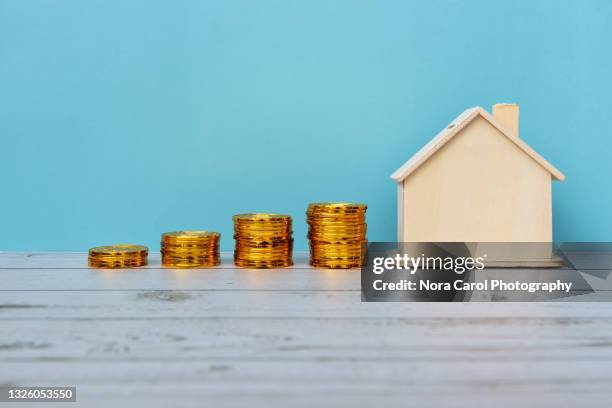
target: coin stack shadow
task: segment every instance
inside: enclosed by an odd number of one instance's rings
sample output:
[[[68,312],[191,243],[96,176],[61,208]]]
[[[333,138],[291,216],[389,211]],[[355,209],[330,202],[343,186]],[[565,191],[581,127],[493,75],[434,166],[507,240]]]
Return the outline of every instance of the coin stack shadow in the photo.
[[[170,267],[181,268],[204,267],[212,267],[220,264],[220,255],[219,250],[220,234],[216,232],[206,231],[175,231],[162,234],[161,241],[161,249],[162,265]]]
[[[99,268],[126,268],[143,266],[147,264],[148,248],[145,246],[129,244],[120,244],[116,245],[102,246],[89,249],[88,262],[89,266]]]
[[[234,262],[237,266],[253,268],[270,268],[285,267],[293,265],[292,256],[293,243],[292,234],[292,221],[290,216],[286,215],[259,213],[241,214],[233,216],[234,226],[234,235],[235,241]]]
[[[365,259],[365,248],[367,244],[366,233],[365,213],[368,207],[364,204],[342,203],[313,203],[308,206],[306,214],[309,227],[308,235],[310,247],[310,265],[317,267],[343,269],[361,267]]]

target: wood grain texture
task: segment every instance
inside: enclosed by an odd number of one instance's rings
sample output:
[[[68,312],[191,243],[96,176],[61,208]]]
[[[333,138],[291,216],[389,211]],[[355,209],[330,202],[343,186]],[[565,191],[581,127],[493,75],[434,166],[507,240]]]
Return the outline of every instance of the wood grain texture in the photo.
[[[405,163],[392,174],[391,178],[397,182],[402,182],[414,172],[432,156],[450,141],[474,120],[481,118],[485,120],[503,136],[550,173],[555,180],[563,181],[566,177],[557,169],[523,141],[503,126],[490,114],[483,107],[474,107],[466,110],[457,117],[447,126],[443,129]]]
[[[506,129],[507,133],[511,134],[513,136],[518,138],[520,134],[519,119],[519,112],[520,110],[518,104],[510,103],[500,103],[493,105],[492,114],[497,123],[502,127]]]
[[[551,174],[509,139],[499,135],[499,130],[481,116],[472,120],[459,135],[448,142],[404,181],[403,216],[403,242],[552,242],[552,230]]]
[[[506,303],[361,303],[360,298],[359,270],[333,271],[313,269],[304,265],[305,255],[300,253],[295,267],[271,271],[234,269],[225,253],[222,267],[208,270],[176,270],[160,268],[156,259],[145,269],[102,271],[85,267],[86,254],[0,254],[0,385],[77,385],[77,402],[65,406],[123,407],[210,406],[220,407],[321,406],[436,406],[465,407],[492,405],[499,407],[608,405],[612,392],[612,307],[606,302]]]

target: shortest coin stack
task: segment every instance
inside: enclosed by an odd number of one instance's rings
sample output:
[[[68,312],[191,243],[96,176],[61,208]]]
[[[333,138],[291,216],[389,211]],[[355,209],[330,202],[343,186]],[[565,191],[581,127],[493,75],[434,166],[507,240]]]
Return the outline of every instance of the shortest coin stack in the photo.
[[[143,266],[147,264],[148,249],[146,246],[127,244],[117,244],[119,245],[102,246],[89,249],[88,263],[90,267],[105,268],[126,268]]]
[[[365,260],[366,230],[365,215],[367,208],[366,204],[342,203],[314,203],[309,205],[307,211],[307,222],[309,226],[308,236],[310,244],[310,264],[316,267],[337,268],[352,268],[362,266]]]
[[[292,250],[293,246],[291,217],[287,215],[256,213],[254,214],[242,214],[233,216],[234,226],[234,237],[236,241],[234,256],[235,264],[242,267],[257,268],[267,268],[286,267],[292,265]]]
[[[161,243],[161,247],[162,265],[179,268],[200,267],[209,267],[219,265],[220,261],[219,248],[220,234],[216,232],[204,231],[176,231],[162,234]]]

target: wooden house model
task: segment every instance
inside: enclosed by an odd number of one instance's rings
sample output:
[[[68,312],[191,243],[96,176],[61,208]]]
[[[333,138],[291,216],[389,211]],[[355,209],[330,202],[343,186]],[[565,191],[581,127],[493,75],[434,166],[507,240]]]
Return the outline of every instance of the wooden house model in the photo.
[[[565,177],[562,173],[526,144],[519,136],[519,106],[514,104],[496,104],[492,115],[480,107],[470,108],[463,112],[396,171],[391,176],[397,184],[398,208],[398,242],[552,242],[552,205],[551,184],[553,180],[563,181]]]

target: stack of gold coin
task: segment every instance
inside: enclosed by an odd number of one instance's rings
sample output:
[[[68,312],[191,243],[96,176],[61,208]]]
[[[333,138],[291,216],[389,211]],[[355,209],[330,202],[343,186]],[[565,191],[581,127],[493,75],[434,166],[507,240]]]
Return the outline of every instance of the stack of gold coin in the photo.
[[[127,244],[118,244],[120,245],[102,246],[89,249],[88,263],[90,267],[105,268],[125,268],[142,266],[147,264],[148,249],[146,246]]]
[[[176,231],[162,234],[161,241],[161,247],[162,265],[177,268],[202,267],[209,267],[219,265],[220,261],[219,248],[220,234],[216,232],[204,231]]]
[[[309,205],[306,213],[309,230],[308,236],[310,245],[310,264],[315,267],[338,268],[350,268],[362,266],[365,259],[366,231],[365,215],[367,208],[366,204],[343,203],[314,203]]]
[[[234,263],[239,266],[253,268],[269,268],[284,267],[292,265],[292,252],[293,246],[291,217],[287,215],[255,213],[237,215],[233,216],[234,226],[234,237],[236,241],[234,256]]]

